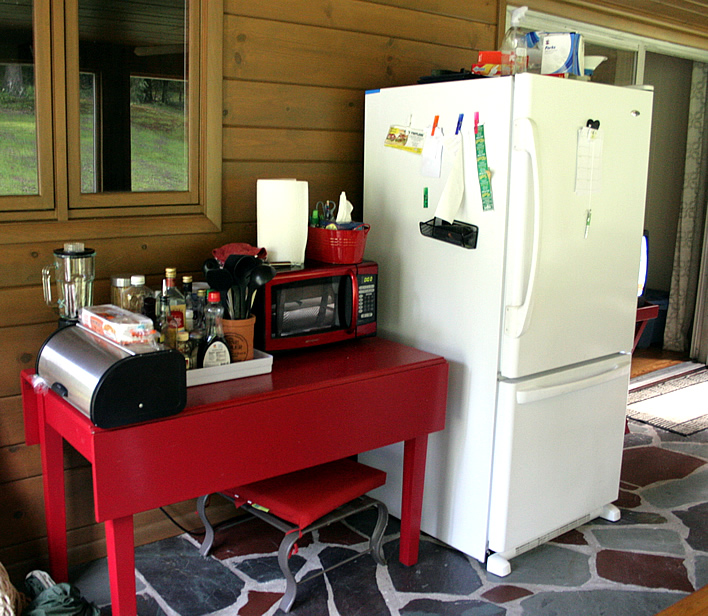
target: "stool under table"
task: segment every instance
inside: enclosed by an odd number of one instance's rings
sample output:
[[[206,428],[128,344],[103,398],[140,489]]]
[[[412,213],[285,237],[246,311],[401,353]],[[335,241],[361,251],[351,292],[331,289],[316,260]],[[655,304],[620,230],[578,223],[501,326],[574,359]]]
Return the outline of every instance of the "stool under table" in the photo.
[[[384,504],[370,497],[366,493],[384,484],[386,480],[385,472],[359,463],[351,459],[346,458],[339,460],[219,492],[224,497],[285,533],[278,550],[278,563],[286,581],[286,590],[280,604],[280,609],[287,613],[292,608],[297,590],[297,583],[290,569],[288,561],[297,540],[304,534],[312,532],[356,513],[374,507],[378,510],[377,522],[370,538],[368,550],[364,553],[371,553],[377,563],[385,565],[382,547],[382,541],[388,518],[388,511]],[[210,552],[214,539],[214,530],[206,515],[206,502],[209,495],[202,495],[197,502],[197,509],[205,528],[205,536],[199,553],[205,557]],[[337,564],[339,566],[362,555],[358,554]]]

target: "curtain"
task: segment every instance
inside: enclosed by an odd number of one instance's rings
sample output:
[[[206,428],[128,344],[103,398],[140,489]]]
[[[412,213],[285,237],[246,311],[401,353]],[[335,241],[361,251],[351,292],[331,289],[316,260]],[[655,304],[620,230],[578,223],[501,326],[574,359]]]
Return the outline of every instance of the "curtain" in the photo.
[[[691,333],[695,308],[707,202],[708,166],[708,113],[707,104],[708,64],[694,62],[692,75],[691,94],[689,110],[686,155],[682,201],[679,216],[669,301],[664,338],[664,350],[686,352],[690,349]]]

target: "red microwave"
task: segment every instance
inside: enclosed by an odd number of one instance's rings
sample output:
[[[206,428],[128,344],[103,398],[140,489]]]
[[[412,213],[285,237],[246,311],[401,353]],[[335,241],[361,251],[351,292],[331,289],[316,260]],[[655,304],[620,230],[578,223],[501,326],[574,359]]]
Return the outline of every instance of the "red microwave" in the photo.
[[[376,335],[378,265],[374,262],[365,261],[355,265],[308,263],[304,269],[280,272],[258,292],[253,309],[256,319],[253,346],[266,352],[288,350],[342,341],[354,338]]]

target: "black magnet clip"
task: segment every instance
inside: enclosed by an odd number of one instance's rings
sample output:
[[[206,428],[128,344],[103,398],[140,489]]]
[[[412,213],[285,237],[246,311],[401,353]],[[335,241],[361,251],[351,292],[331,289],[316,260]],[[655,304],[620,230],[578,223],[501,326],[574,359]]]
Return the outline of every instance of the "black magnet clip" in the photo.
[[[600,126],[600,121],[596,120],[588,119],[586,124],[586,128],[587,127],[597,130]]]

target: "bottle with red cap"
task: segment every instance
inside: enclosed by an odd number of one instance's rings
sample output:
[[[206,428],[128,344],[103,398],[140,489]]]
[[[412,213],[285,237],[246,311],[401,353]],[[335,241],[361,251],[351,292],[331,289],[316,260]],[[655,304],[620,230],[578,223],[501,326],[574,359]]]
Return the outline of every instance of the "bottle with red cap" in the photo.
[[[205,333],[199,348],[197,359],[197,368],[204,368],[225,365],[231,363],[230,352],[224,335],[222,322],[224,310],[220,302],[220,293],[217,291],[209,291],[207,298],[208,303],[205,309]]]

